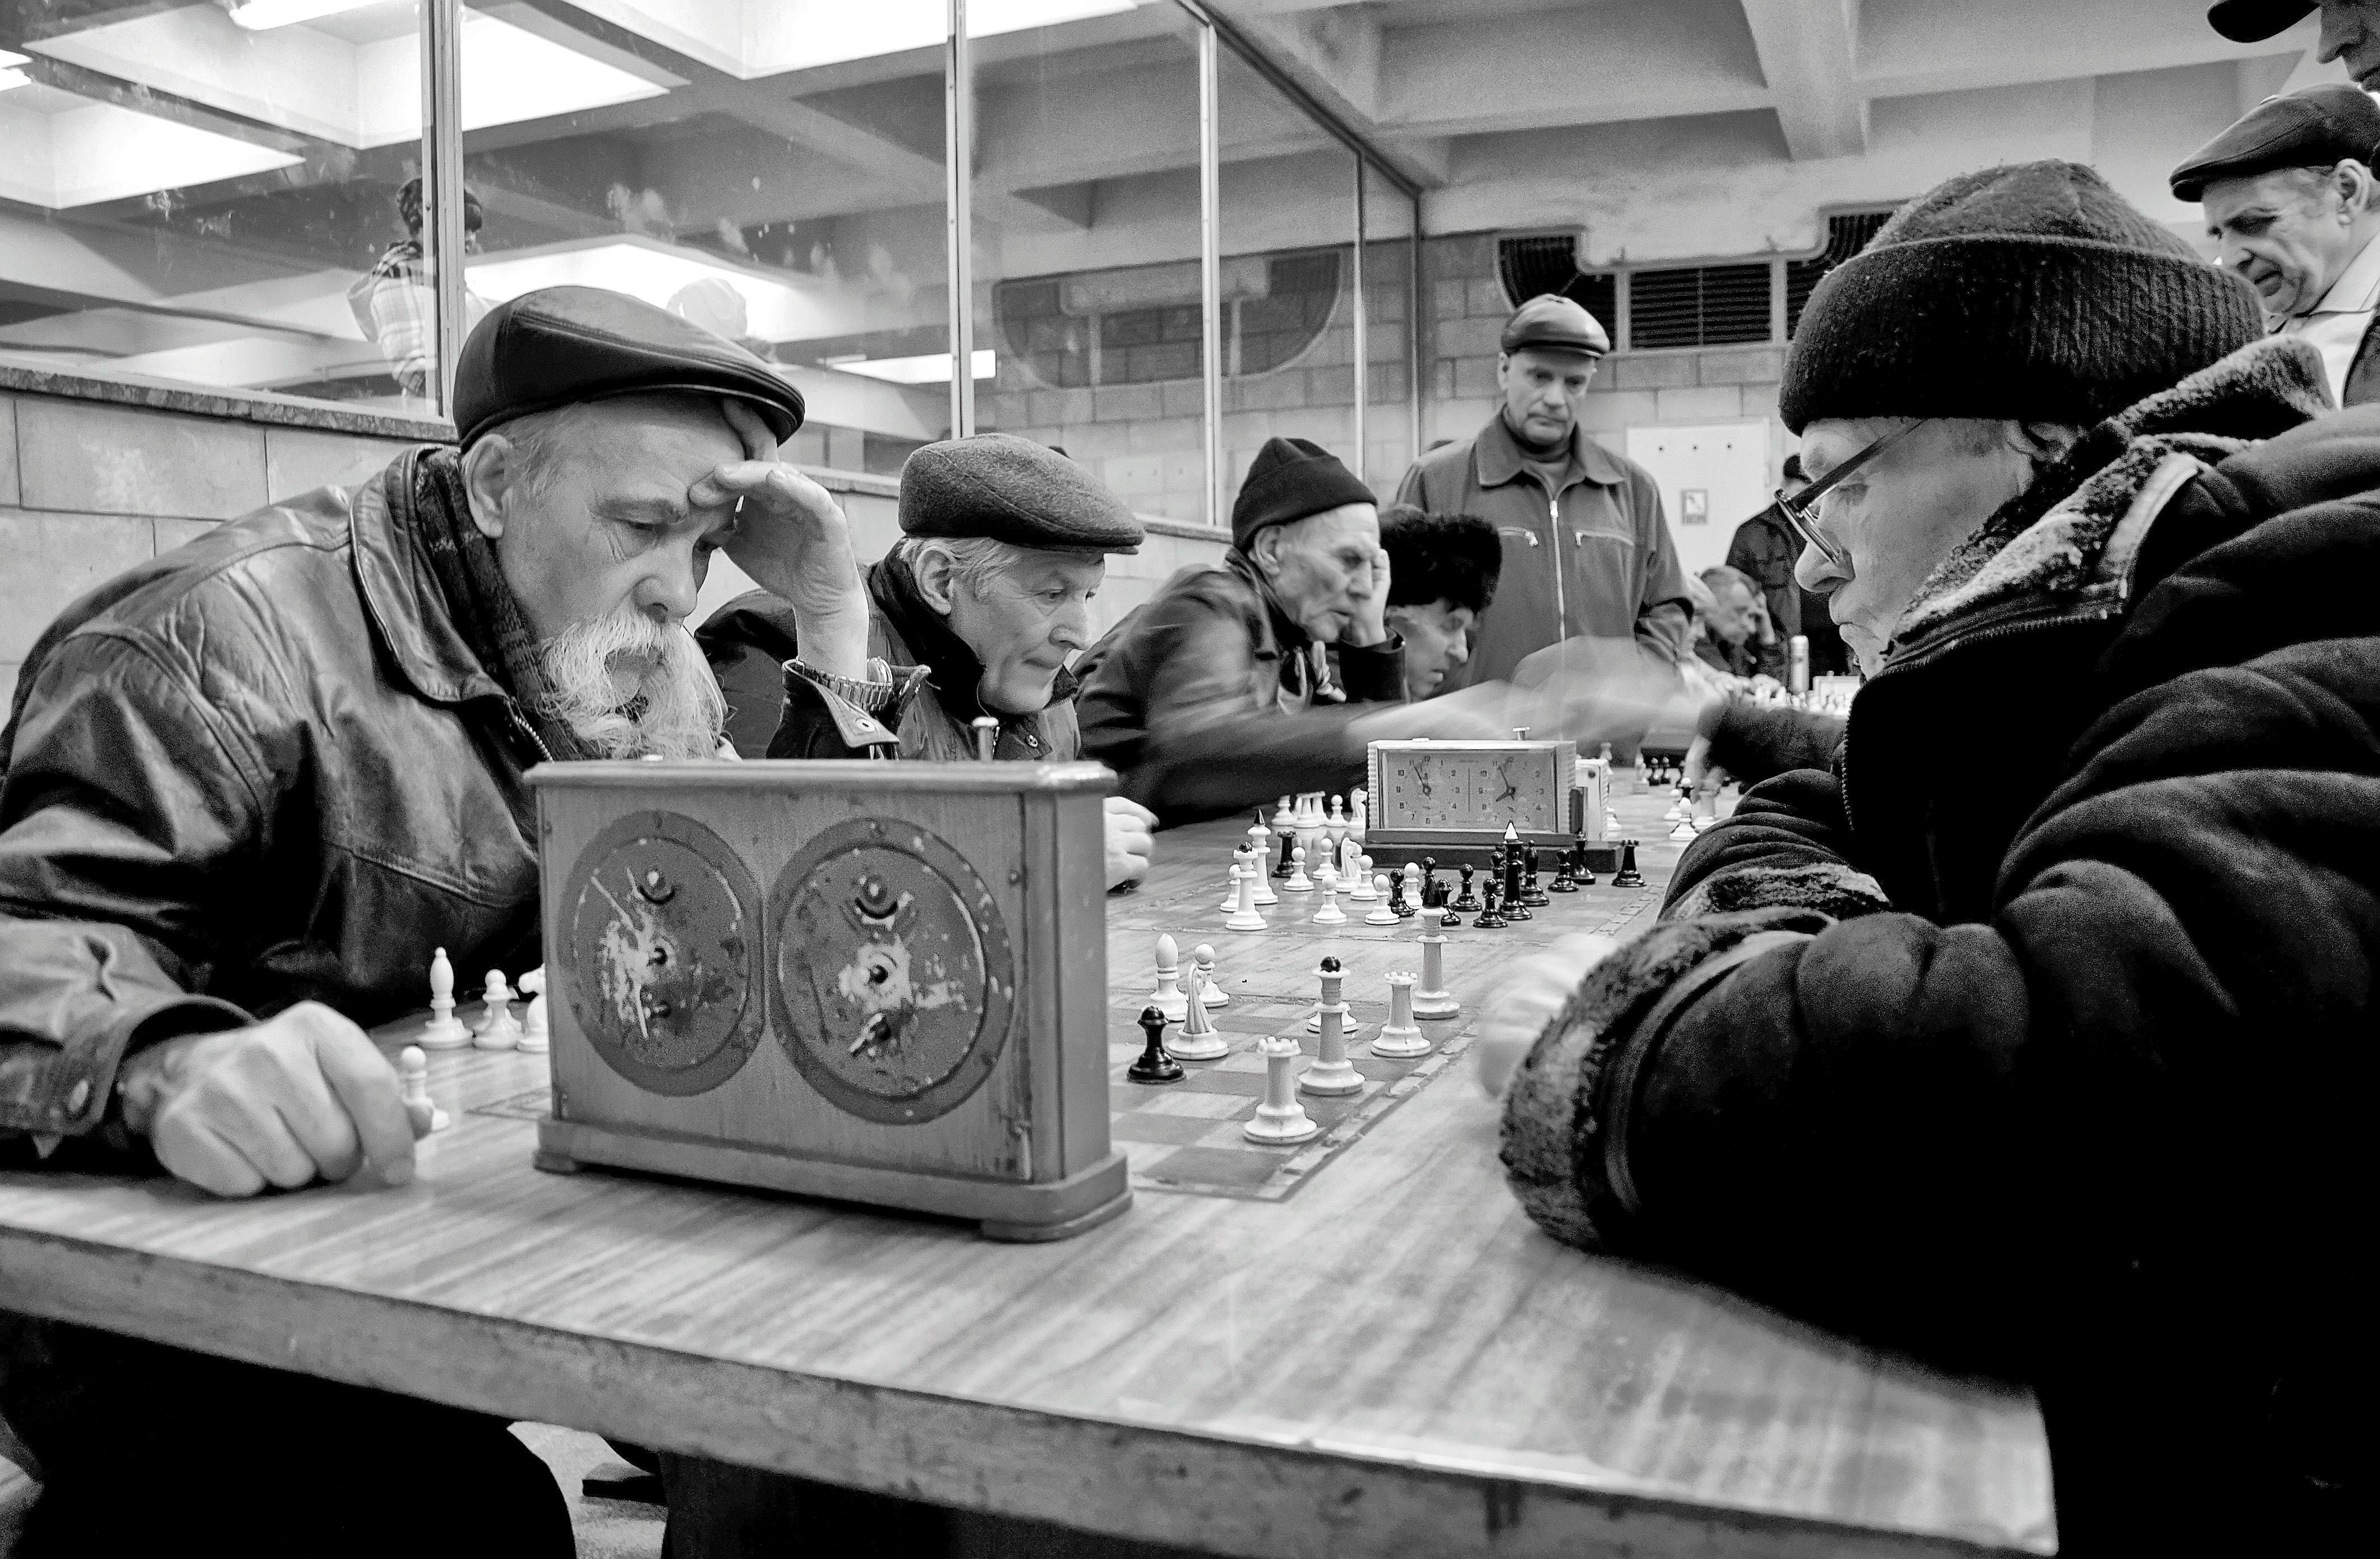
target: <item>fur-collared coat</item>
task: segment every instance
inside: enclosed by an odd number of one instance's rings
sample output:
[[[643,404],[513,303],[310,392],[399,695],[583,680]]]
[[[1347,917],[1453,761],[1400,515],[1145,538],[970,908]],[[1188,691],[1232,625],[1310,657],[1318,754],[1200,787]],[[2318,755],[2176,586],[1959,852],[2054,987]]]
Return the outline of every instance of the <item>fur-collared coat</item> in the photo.
[[[1831,772],[1800,771],[1768,782],[1686,853],[1660,923],[1579,979],[1507,1089],[1503,1155],[1516,1192],[1549,1233],[1582,1246],[1669,1263],[1858,1337],[2031,1382],[2044,1402],[2064,1553],[2329,1553],[2369,1504],[2371,1464],[2354,1446],[2370,1376],[2364,1255],[2380,887],[2380,407],[2332,413],[2310,348],[2262,341],[2096,429],[1943,565],[1919,596],[1881,672],[1858,696]]]

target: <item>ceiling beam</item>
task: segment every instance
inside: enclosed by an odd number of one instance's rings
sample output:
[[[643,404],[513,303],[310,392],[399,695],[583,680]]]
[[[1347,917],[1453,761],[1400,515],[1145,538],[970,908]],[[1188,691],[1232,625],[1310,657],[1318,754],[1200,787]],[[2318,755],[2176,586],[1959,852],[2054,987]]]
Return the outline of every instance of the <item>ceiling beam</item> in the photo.
[[[1798,162],[1862,155],[1867,147],[1867,104],[1855,77],[1854,63],[1859,0],[1741,0],[1790,155]]]

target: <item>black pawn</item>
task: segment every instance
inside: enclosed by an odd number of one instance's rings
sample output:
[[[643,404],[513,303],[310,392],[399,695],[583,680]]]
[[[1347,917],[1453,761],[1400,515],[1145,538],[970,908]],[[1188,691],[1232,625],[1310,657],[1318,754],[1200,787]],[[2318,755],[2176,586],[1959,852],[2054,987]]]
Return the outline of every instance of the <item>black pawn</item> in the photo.
[[[1612,885],[1623,887],[1642,886],[1645,881],[1637,866],[1635,851],[1637,842],[1633,839],[1622,840],[1622,855],[1621,866],[1612,880]]]
[[[1597,880],[1587,864],[1586,856],[1586,846],[1582,840],[1571,852],[1572,863],[1570,870],[1574,886],[1581,887],[1596,885]]]
[[[1402,872],[1391,873],[1392,881],[1391,909],[1401,919],[1415,918],[1419,912],[1419,907],[1406,893],[1406,878]]]
[[[1146,1035],[1144,1053],[1127,1068],[1127,1077],[1133,1083],[1161,1084],[1176,1082],[1184,1078],[1184,1068],[1165,1050],[1162,1036],[1167,1020],[1160,1007],[1152,1005],[1145,1007],[1138,1020]]]
[[[1550,894],[1571,894],[1578,891],[1572,878],[1572,850],[1565,849],[1557,852],[1557,874],[1548,889]]]
[[[1450,907],[1456,910],[1467,912],[1476,911],[1481,906],[1474,893],[1472,883],[1475,868],[1466,863],[1459,868],[1462,883],[1461,894]]]
[[[1531,846],[1525,851],[1526,871],[1521,903],[1531,907],[1543,907],[1549,903],[1549,899],[1539,884],[1539,852],[1536,846]]]
[[[1444,884],[1440,883],[1435,875],[1437,868],[1434,856],[1425,856],[1422,862],[1424,871],[1423,883],[1422,908],[1435,907],[1443,902]]]
[[[1499,910],[1499,897],[1498,885],[1491,878],[1485,887],[1485,905],[1472,923],[1477,929],[1501,929],[1510,923]]]

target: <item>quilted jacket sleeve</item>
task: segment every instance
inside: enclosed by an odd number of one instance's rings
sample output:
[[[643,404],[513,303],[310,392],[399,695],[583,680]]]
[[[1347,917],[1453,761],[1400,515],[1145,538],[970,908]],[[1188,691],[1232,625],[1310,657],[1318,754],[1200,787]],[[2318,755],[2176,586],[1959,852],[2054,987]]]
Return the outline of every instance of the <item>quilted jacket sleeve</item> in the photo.
[[[0,796],[0,1135],[72,1136],[91,1131],[104,1118],[116,1068],[128,1046],[176,1033],[241,1025],[249,1016],[231,1004],[193,993],[216,954],[210,926],[233,908],[268,845],[268,769],[253,747],[203,701],[192,679],[154,649],[97,633],[67,638],[42,664],[21,701]]]
[[[2244,1247],[2308,1249],[2323,1236],[2293,1226],[2328,1188],[2355,1183],[2353,1114],[2369,1096],[2369,1001],[2380,933],[2380,643],[2365,590],[2338,591],[2338,621],[2322,623],[2313,591],[2289,614],[2222,576],[2272,564],[2252,550],[2164,591],[2209,603],[2165,628],[2162,661],[2078,743],[2064,783],[2012,842],[1988,920],[1948,925],[1886,911],[1810,927],[1795,910],[1718,896],[1730,876],[1843,865],[1822,776],[1798,773],[1770,783],[1690,851],[1671,911],[1733,913],[1668,920],[1596,972],[1641,1000],[1606,999],[1610,1024],[1550,1024],[1507,1095],[1506,1155],[1524,1200],[1564,1237],[1670,1262],[1842,1330],[1931,1348],[2004,1334],[2010,1308],[2075,1276],[2215,1237],[2255,1271]],[[1686,974],[1718,955],[1715,928],[1739,921],[1786,933],[1689,990]],[[2299,580],[2365,574],[2301,555]],[[2135,631],[2157,635],[2161,606],[2152,597]],[[2238,664],[2174,664],[2212,648]]]

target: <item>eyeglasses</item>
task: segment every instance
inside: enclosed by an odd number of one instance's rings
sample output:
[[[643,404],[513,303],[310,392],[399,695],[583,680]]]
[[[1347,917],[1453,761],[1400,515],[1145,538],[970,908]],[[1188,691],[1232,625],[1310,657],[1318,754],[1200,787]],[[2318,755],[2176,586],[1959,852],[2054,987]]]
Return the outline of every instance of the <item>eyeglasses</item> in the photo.
[[[1923,424],[1921,419],[1874,441],[1796,493],[1789,495],[1780,488],[1774,492],[1772,508],[1805,544],[1817,550],[1835,568],[1848,570],[1851,561],[1848,552],[1824,535],[1817,527],[1815,513],[1818,501],[1829,491],[1900,438]]]

